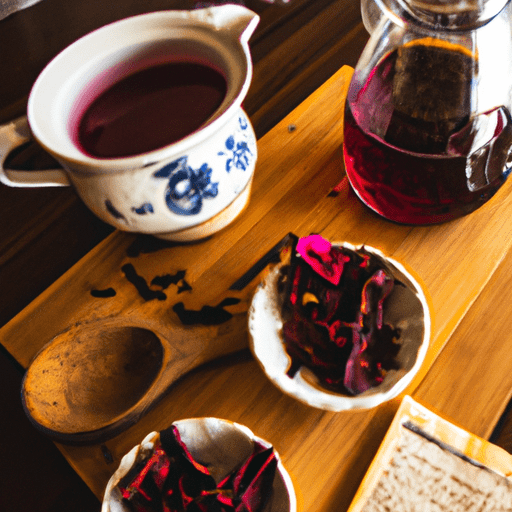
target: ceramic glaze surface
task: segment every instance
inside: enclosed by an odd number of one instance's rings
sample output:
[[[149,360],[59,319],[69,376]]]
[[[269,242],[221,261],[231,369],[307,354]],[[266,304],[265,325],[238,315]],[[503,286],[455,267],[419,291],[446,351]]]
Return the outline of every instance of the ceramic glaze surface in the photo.
[[[167,180],[167,186],[165,190],[165,202],[170,211],[176,214],[190,216],[199,214],[203,208],[203,201],[215,198],[219,195],[219,181],[212,181],[213,168],[207,161],[203,163],[197,168],[191,167],[188,162],[188,155],[184,155],[166,165],[152,174],[154,178]],[[240,171],[244,172],[254,167],[256,148],[254,138],[248,130],[249,123],[246,117],[241,115],[238,119],[238,128],[235,133],[229,136],[224,143],[225,149],[217,153],[218,156],[225,157],[225,164],[222,160],[216,162],[215,167],[219,168],[221,173],[223,166],[226,173]],[[140,207],[131,207],[132,212],[142,215],[156,212],[151,203],[144,202]],[[233,180],[226,185],[241,183],[245,181],[243,177]]]
[[[245,113],[240,108],[236,115],[221,129],[198,147],[141,169],[106,176],[102,174],[82,174],[73,176],[77,192],[92,211],[109,223],[122,230],[165,236],[170,230],[165,228],[171,224],[181,230],[198,226],[218,215],[222,214],[245,193],[249,192],[257,158],[257,147],[255,134]]]

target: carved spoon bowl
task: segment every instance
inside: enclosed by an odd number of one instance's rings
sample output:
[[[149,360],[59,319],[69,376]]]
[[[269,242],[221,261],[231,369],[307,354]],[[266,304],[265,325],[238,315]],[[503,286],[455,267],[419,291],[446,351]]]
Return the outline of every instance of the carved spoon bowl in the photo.
[[[197,366],[247,347],[246,313],[237,313],[223,326],[183,326],[158,324],[140,320],[123,318],[98,320],[76,325],[57,335],[36,355],[25,375],[22,387],[22,402],[29,419],[46,434],[62,443],[79,444],[102,441],[114,436],[134,423],[159,400],[176,380]]]

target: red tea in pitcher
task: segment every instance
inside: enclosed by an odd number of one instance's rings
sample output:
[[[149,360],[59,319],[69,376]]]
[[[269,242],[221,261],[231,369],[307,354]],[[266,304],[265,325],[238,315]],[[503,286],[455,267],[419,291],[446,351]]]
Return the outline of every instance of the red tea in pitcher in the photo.
[[[385,56],[372,71],[363,87],[346,102],[344,126],[344,154],[347,175],[354,190],[365,204],[387,219],[405,224],[429,224],[449,220],[472,212],[493,196],[505,180],[509,172],[512,141],[512,127],[510,113],[504,106],[471,117],[473,77],[478,64],[468,50],[450,45],[431,45],[432,39],[403,46]]]
[[[227,92],[226,80],[219,72],[205,65],[188,62],[169,62],[141,70],[122,79],[100,94],[87,108],[80,118],[76,130],[75,139],[82,152],[97,158],[112,158],[132,156],[148,152],[165,146],[181,139],[197,130],[208,120],[221,104]]]

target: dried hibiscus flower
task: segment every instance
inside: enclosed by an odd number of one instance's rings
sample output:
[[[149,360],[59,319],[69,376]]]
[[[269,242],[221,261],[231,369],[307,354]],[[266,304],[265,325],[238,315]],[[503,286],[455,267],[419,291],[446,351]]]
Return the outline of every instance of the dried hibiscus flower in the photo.
[[[320,275],[335,285],[339,284],[340,279],[343,272],[344,263],[349,261],[349,257],[339,254],[332,246],[332,244],[319,235],[312,235],[308,237],[300,238],[297,243],[296,248],[297,253],[301,255],[304,260]]]
[[[256,441],[253,453],[242,465],[217,484],[206,466],[195,460],[181,439],[178,429],[173,425],[160,433],[160,441],[149,458],[137,465],[120,481],[119,486],[125,505],[134,512],[261,512],[271,492],[278,460],[272,447],[267,448]]]
[[[397,368],[396,356],[399,349],[399,330],[384,323],[383,316],[385,301],[393,291],[395,280],[389,270],[383,267],[380,261],[362,248],[356,251],[342,246],[334,246],[317,234],[295,240],[289,263],[283,267],[281,288],[284,343],[292,362],[287,374],[292,377],[301,366],[309,367],[325,387],[334,391],[357,395],[381,383],[387,371]]]

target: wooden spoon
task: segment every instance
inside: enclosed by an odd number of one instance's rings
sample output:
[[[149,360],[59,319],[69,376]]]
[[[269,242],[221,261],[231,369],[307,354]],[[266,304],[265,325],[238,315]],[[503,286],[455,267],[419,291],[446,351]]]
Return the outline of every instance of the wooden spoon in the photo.
[[[25,375],[22,388],[22,398],[25,411],[33,423],[51,437],[61,442],[76,444],[100,441],[114,436],[134,423],[165,394],[166,390],[184,374],[207,362],[248,347],[246,312],[235,313],[229,321],[218,326],[196,326],[164,325],[126,318],[107,319],[78,324],[59,334],[43,347],[29,367]]]

